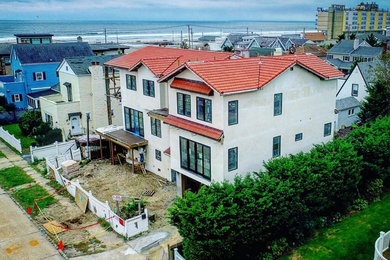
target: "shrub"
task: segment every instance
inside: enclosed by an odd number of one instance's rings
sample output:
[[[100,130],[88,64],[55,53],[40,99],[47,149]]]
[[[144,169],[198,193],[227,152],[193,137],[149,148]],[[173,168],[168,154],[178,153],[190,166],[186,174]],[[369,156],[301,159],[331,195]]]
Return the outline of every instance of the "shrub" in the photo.
[[[32,134],[34,128],[39,126],[42,122],[41,114],[39,111],[35,110],[29,110],[19,117],[19,126],[21,130],[23,135],[27,136],[31,134]]]
[[[374,202],[379,200],[381,195],[383,191],[383,180],[381,179],[377,179],[368,183],[366,192],[365,193],[366,197],[369,201]]]
[[[368,207],[368,201],[363,199],[356,199],[352,204],[351,210],[355,210],[360,211]]]
[[[57,141],[60,142],[62,142],[62,134],[61,129],[56,128],[50,130],[44,135],[37,136],[36,140],[42,146],[51,144]]]
[[[32,133],[35,135],[44,135],[50,131],[51,129],[51,127],[49,123],[45,122],[41,122],[39,126],[34,127]]]
[[[132,199],[130,203],[128,203],[124,206],[121,209],[121,213],[124,214],[124,218],[127,219],[131,218],[137,215],[138,213],[138,204],[140,204],[133,199]],[[141,205],[141,211],[145,206],[145,202],[142,200],[140,201]]]

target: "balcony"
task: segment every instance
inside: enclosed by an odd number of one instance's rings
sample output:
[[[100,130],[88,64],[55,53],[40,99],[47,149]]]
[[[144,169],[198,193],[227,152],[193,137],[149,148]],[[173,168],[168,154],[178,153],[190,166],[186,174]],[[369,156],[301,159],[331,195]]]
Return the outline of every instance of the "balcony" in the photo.
[[[380,237],[376,240],[375,245],[375,249],[374,260],[390,260],[390,252],[389,248],[390,236],[390,231],[389,231],[386,233],[385,233],[381,231],[380,233]]]

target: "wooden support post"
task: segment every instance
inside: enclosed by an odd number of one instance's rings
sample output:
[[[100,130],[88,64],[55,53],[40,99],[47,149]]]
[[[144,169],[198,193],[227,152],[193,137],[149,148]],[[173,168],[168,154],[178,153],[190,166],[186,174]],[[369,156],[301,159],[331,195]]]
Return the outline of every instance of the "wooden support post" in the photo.
[[[100,140],[100,154],[101,160],[103,160],[103,156],[102,143],[102,138],[99,134]]]
[[[134,174],[135,173],[134,158],[134,150],[132,147],[132,173]]]
[[[114,145],[112,141],[108,142],[110,143],[110,147],[111,157],[112,165],[115,165],[114,150],[113,145]]]

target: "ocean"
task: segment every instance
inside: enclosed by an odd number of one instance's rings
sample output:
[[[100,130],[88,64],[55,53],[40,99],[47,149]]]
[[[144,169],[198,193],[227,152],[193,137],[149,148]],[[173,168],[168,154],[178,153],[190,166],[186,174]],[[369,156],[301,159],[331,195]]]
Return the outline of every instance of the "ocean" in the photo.
[[[185,39],[188,37],[188,24],[192,28],[194,40],[202,35],[223,36],[232,32],[247,32],[247,31],[264,35],[275,35],[297,33],[304,31],[315,31],[315,22],[258,21],[64,21],[34,20],[0,20],[0,42],[11,42],[15,41],[14,34],[21,33],[53,33],[55,42],[75,41],[79,35],[85,41],[92,42],[104,42],[106,29],[108,42],[129,42],[158,40],[179,41],[182,34]]]

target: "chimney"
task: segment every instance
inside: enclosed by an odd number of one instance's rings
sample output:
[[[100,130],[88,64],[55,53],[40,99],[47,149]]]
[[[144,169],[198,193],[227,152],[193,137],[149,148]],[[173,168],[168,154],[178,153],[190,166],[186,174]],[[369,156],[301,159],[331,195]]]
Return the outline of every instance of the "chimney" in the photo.
[[[356,50],[359,46],[359,39],[354,39],[353,45],[353,49]]]

